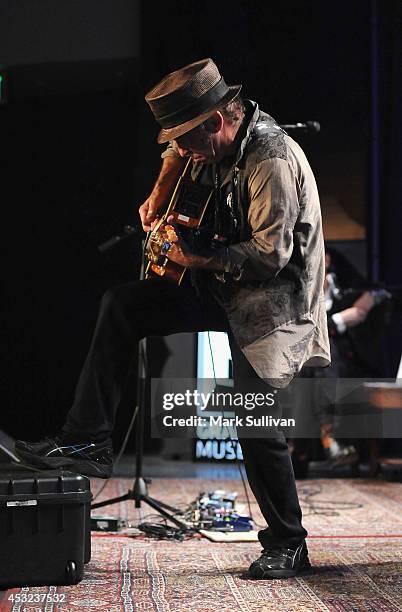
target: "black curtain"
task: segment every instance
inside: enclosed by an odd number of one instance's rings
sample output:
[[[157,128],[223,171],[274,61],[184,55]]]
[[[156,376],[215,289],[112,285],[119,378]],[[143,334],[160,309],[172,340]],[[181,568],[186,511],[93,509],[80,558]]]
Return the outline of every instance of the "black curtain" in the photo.
[[[377,272],[378,278],[373,277],[390,289],[394,297],[394,312],[389,330],[386,371],[388,376],[395,376],[401,355],[402,347],[402,242],[401,238],[402,218],[402,198],[400,149],[402,140],[401,114],[402,102],[401,54],[402,6],[399,0],[390,0],[386,3],[379,0],[371,0],[372,50],[372,157],[371,176],[377,176],[377,198],[374,184],[371,194],[371,216],[369,249],[370,269]]]

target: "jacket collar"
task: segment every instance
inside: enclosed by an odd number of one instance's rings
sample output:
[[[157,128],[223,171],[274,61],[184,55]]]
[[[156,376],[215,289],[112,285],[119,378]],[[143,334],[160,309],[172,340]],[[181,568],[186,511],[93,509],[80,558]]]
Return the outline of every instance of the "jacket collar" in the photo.
[[[251,100],[245,100],[246,112],[243,124],[239,127],[239,138],[241,139],[232,165],[233,168],[237,167],[243,156],[251,135],[258,121],[260,113],[258,104]],[[228,171],[222,183],[222,186],[226,185],[232,178],[232,171]]]
[[[259,118],[260,113],[258,104],[251,100],[245,100],[246,110],[246,114],[245,121],[247,121],[247,116],[250,116],[250,118],[246,124],[241,126],[240,128],[243,132],[243,136],[238,149],[235,161],[236,166],[238,164],[243,156],[246,146]]]

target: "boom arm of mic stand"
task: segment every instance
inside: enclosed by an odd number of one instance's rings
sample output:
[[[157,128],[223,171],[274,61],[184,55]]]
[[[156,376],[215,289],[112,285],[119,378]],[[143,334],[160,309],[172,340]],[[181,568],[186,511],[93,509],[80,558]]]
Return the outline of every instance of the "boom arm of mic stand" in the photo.
[[[98,246],[99,252],[104,253],[110,249],[116,246],[122,242],[130,238],[136,234],[139,234],[143,232],[142,227],[138,226],[132,226],[128,225],[123,228],[123,231],[119,234],[117,234]]]

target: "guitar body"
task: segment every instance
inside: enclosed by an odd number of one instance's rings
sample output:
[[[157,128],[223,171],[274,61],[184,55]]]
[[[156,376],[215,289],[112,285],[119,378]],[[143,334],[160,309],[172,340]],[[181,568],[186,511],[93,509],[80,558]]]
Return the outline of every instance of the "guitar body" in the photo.
[[[190,173],[192,163],[190,159],[176,185],[167,210],[152,231],[148,234],[145,247],[145,254],[148,260],[145,273],[146,277],[163,277],[179,286],[184,276],[186,268],[168,259],[164,253],[165,246],[167,239],[164,229],[168,217],[173,217],[175,225],[182,229],[184,233],[197,231],[200,227],[213,192],[210,188],[198,184],[191,180]]]

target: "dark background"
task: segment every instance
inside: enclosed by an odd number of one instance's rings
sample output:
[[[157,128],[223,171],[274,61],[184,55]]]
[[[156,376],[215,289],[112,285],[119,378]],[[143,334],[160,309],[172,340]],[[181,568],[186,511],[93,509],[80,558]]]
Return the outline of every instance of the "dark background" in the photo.
[[[310,0],[274,2],[211,1],[157,3],[122,0],[11,1],[0,1],[0,67],[4,78],[0,116],[2,164],[1,245],[3,256],[3,312],[0,428],[14,436],[33,439],[58,430],[71,403],[75,384],[90,340],[100,297],[107,287],[138,277],[139,241],[135,240],[101,256],[96,246],[129,223],[138,223],[137,209],[149,193],[159,166],[160,147],[156,143],[157,127],[143,99],[146,92],[167,72],[203,57],[212,56],[229,84],[242,83],[244,96],[254,99],[282,124],[315,119],[323,126],[318,136],[297,137],[311,161],[322,196],[324,223],[328,204],[335,199],[364,233],[360,240],[341,244],[370,276],[375,256],[380,280],[397,288],[402,281],[399,231],[402,226],[399,183],[397,110],[401,97],[398,69],[400,3],[359,0],[326,3]],[[395,375],[402,344],[400,313],[395,315],[383,375]],[[121,408],[116,438],[120,438],[131,415],[135,385],[134,372]],[[373,207],[373,158],[377,160],[380,208]],[[377,121],[379,137],[373,144],[373,121]]]

